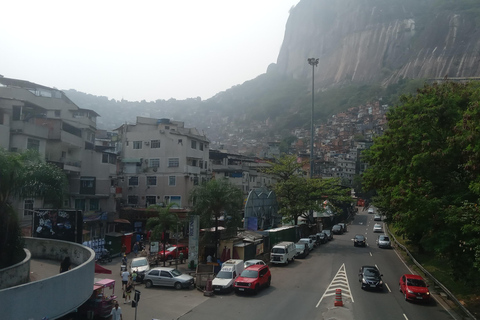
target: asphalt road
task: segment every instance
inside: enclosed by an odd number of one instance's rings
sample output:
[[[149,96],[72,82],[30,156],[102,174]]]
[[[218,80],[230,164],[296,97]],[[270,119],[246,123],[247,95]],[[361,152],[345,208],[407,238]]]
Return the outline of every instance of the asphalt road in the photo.
[[[401,320],[422,319],[460,319],[445,309],[442,301],[437,294],[433,294],[434,299],[429,304],[406,302],[398,289],[398,280],[403,273],[412,273],[396,253],[394,249],[378,249],[375,241],[378,234],[373,233],[373,215],[361,211],[348,227],[348,232],[342,235],[335,235],[333,240],[314,249],[306,259],[299,259],[286,266],[271,266],[272,280],[271,287],[263,290],[257,295],[239,295],[232,293],[207,297],[201,291],[194,289],[176,290],[172,288],[155,287],[146,289],[144,285],[137,285],[136,289],[141,292],[141,298],[135,318],[135,309],[129,305],[121,304],[125,320],[140,319],[144,320],[159,319],[203,320],[228,319],[342,319],[346,320],[397,319]],[[358,278],[358,270],[363,265],[376,265],[383,275],[385,287],[382,292],[368,291],[362,290]],[[98,274],[96,278],[110,278],[116,280],[116,294],[121,297],[120,258],[116,258],[110,263],[102,265],[114,272],[110,275]],[[353,246],[353,236],[358,233],[366,235],[368,244],[365,248]],[[342,289],[342,307],[334,307],[336,288]],[[187,271],[185,264],[179,266],[180,271]],[[57,272],[58,266],[54,265],[52,272]]]

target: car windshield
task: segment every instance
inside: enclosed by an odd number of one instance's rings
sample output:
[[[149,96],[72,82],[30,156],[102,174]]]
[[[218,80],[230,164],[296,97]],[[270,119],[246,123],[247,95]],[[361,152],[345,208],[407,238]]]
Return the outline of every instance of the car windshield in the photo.
[[[357,235],[354,237],[358,240],[363,241],[364,240],[364,236],[362,235]]]
[[[245,270],[241,273],[241,277],[250,278],[257,278],[258,276],[258,271],[254,270]]]
[[[182,274],[179,270],[175,269],[171,270],[170,272],[174,277],[181,276]]]
[[[330,232],[330,230],[325,230],[323,231],[325,234],[329,234]]]
[[[285,249],[283,248],[274,248],[276,247],[272,248],[272,253],[279,254],[283,254],[285,253]]]
[[[132,267],[137,267],[146,266],[148,262],[147,261],[146,259],[141,259],[139,260],[133,260],[131,266]]]
[[[373,277],[374,276],[379,276],[379,271],[376,269],[370,268],[368,269],[364,269],[364,275],[367,276]]]
[[[332,231],[333,230],[341,229],[341,227],[337,225],[336,225],[332,227]]]
[[[305,245],[303,244],[296,244],[296,248],[299,249],[304,249],[305,247]]]
[[[382,241],[389,241],[389,237],[385,236],[381,236],[380,239]]]
[[[168,247],[166,251],[171,252],[172,252],[177,248],[175,247],[169,247],[169,249]]]
[[[233,277],[233,273],[230,271],[221,271],[217,274],[216,278],[227,279],[232,279]]]
[[[424,281],[419,279],[407,279],[407,285],[409,286],[422,287],[426,287],[426,285]]]

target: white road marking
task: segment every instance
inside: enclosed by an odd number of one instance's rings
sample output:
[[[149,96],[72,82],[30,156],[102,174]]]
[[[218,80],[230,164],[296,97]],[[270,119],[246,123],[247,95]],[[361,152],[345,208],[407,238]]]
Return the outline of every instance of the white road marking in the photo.
[[[392,292],[389,287],[387,283],[384,283],[390,293]]]
[[[404,314],[403,315],[405,319],[406,320],[408,320],[407,316]]]
[[[345,264],[342,265],[333,279],[320,299],[316,306],[317,309],[324,297],[336,295],[336,289],[342,289],[342,296],[345,296],[351,299],[353,304],[354,300],[350,288],[345,268]]]
[[[369,252],[370,256],[373,256],[371,252]]]

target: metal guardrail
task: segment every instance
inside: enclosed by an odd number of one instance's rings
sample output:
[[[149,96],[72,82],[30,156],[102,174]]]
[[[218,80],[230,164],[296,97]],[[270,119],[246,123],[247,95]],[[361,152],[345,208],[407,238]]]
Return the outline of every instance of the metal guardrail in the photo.
[[[387,224],[383,223],[386,230],[398,247],[405,251],[412,260],[415,265],[432,281],[457,305],[464,313],[468,317],[473,320],[476,320],[476,318],[469,310],[465,308],[451,292],[439,281],[418,262],[405,246],[398,242],[393,234],[389,229]]]

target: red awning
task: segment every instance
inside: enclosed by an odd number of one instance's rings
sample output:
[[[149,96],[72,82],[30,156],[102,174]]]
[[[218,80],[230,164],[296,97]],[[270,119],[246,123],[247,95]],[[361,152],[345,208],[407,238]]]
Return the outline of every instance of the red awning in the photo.
[[[112,274],[112,271],[101,266],[96,263],[95,264],[95,273],[104,274]]]
[[[117,223],[123,223],[130,224],[130,221],[129,221],[125,219],[115,219],[114,222]]]

